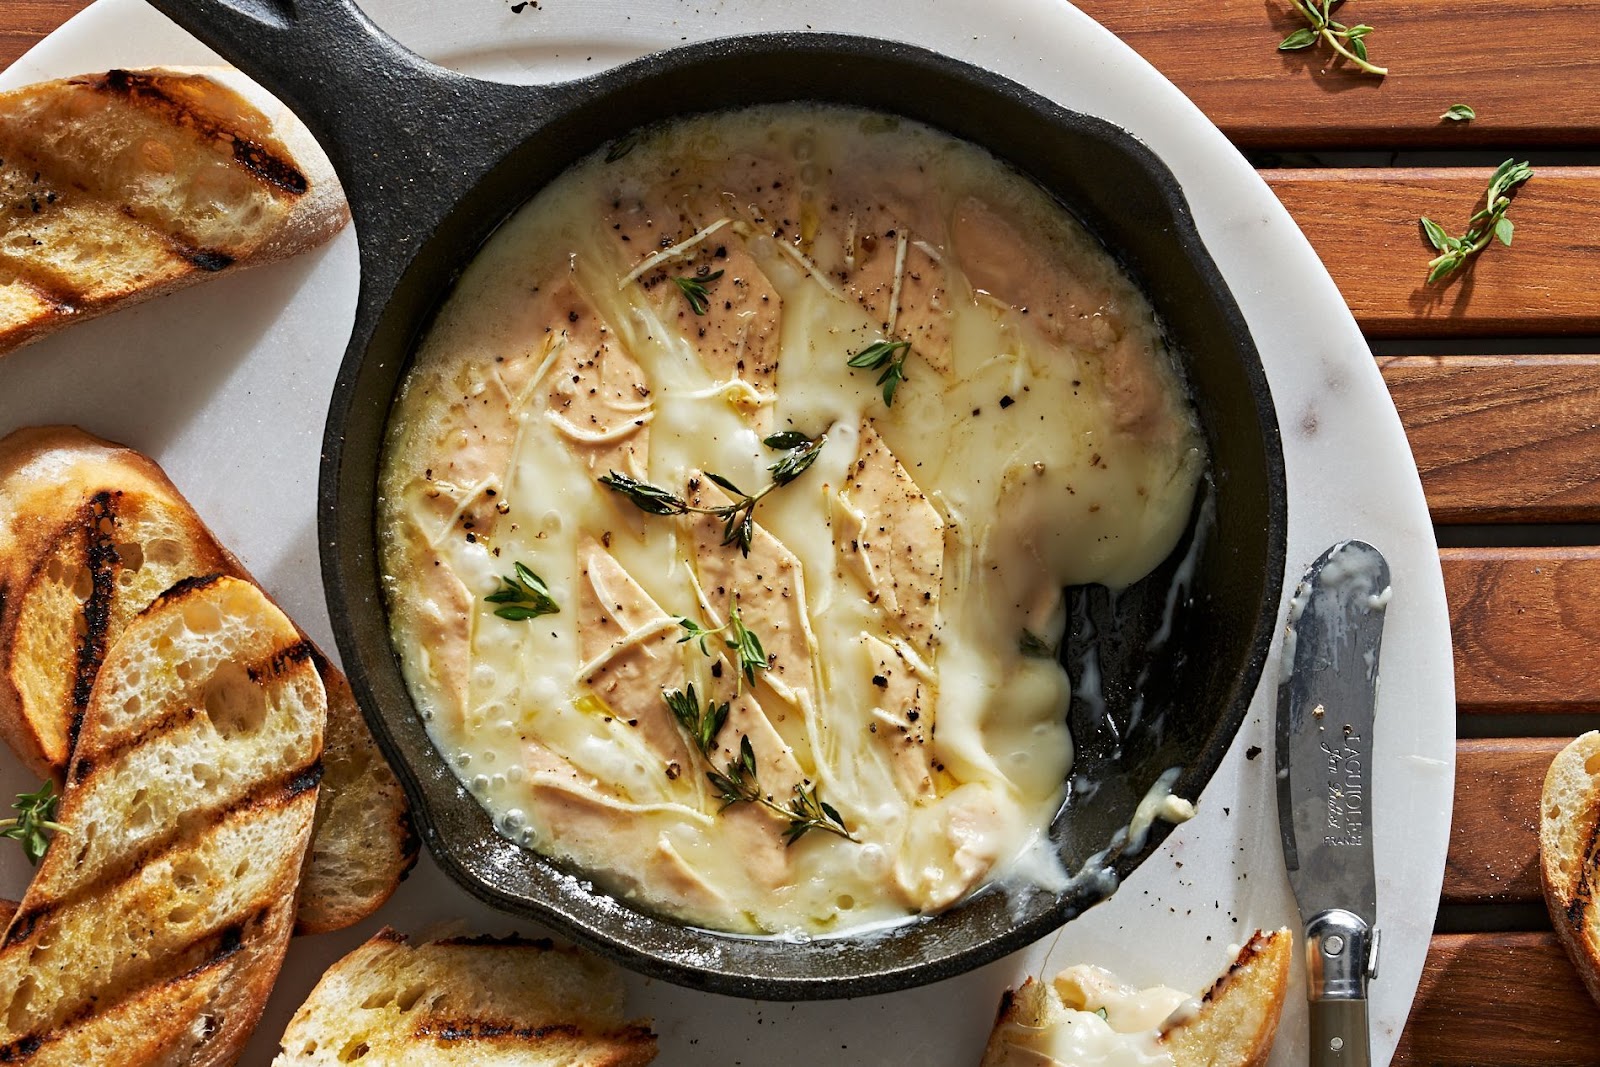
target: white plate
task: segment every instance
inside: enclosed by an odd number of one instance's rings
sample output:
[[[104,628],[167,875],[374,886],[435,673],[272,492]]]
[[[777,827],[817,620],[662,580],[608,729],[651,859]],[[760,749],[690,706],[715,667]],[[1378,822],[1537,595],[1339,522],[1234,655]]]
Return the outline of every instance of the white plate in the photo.
[[[1255,334],[1280,413],[1290,488],[1288,582],[1334,539],[1360,535],[1387,553],[1394,573],[1373,776],[1383,972],[1372,988],[1374,1062],[1388,1063],[1409,1008],[1430,938],[1447,842],[1454,764],[1453,678],[1446,609],[1431,526],[1405,438],[1365,343],[1321,263],[1264,183],[1194,106],[1130,50],[1080,12],[1054,0],[1008,0],[929,6],[912,18],[897,0],[749,0],[736,6],[715,0],[545,0],[513,14],[509,0],[474,0],[442,10],[434,0],[365,0],[376,21],[430,58],[465,71],[517,81],[558,81],[680,42],[758,30],[815,29],[894,37],[992,68],[1067,106],[1123,125],[1151,146],[1181,180],[1204,238]],[[314,497],[323,413],[352,319],[357,275],[354,235],[348,231],[323,250],[288,263],[229,277],[68,331],[0,361],[0,432],[40,421],[70,421],[154,455],[214,528],[314,636],[331,647],[316,557]],[[974,1064],[1002,990],[1025,975],[1084,961],[1112,964],[1128,979],[1198,989],[1212,981],[1235,943],[1256,927],[1299,926],[1279,853],[1270,748],[1276,654],[1242,732],[1188,822],[1109,900],[1034,947],[954,981],[899,994],[829,1004],[765,1004],[704,995],[634,978],[632,1009],[652,1017],[662,1037],[661,1064]],[[119,66],[206,62],[212,55],[138,0],[99,0],[0,76],[0,87]],[[245,1065],[266,1064],[287,1019],[328,964],[386,922],[412,933],[451,918],[488,933],[519,925],[477,904],[424,861],[381,915],[350,932],[296,941]],[[1306,1062],[1305,1016],[1298,969],[1272,1064]],[[17,850],[0,849],[0,891],[19,896],[30,873]],[[1,753],[0,796],[34,784]]]

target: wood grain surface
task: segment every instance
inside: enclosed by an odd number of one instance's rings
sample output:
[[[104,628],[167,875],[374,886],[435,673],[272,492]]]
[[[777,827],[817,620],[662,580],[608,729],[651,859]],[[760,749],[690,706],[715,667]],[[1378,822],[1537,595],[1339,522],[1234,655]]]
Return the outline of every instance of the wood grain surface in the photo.
[[[1413,1010],[1392,1064],[1408,1067],[1591,1067],[1600,1062],[1600,1007],[1589,997],[1552,933],[1443,934],[1434,937]]]
[[[1600,522],[1600,356],[1494,356],[1393,357],[1378,360],[1411,444],[1433,518],[1442,523],[1535,522]]]
[[[1441,556],[1455,648],[1457,704],[1459,713],[1586,712],[1600,710],[1600,571],[1600,548],[1547,548],[1442,549]]]
[[[89,0],[0,0],[0,69],[8,66],[43,37],[79,11],[88,6]]]
[[[1275,45],[1290,31],[1304,25],[1285,0],[1078,0],[1078,6],[1107,26],[1177,84],[1232,139],[1243,146],[1277,148],[1329,146],[1505,145],[1592,143],[1600,120],[1600,51],[1594,47],[1593,24],[1600,8],[1594,0],[1519,0],[1511,5],[1491,0],[1349,0],[1335,17],[1349,25],[1364,21],[1376,28],[1368,43],[1373,61],[1391,70],[1382,80],[1329,63],[1330,50],[1280,54]],[[1441,112],[1458,101],[1474,105],[1479,117],[1467,127],[1440,121]]]
[[[1517,193],[1509,214],[1516,226],[1512,248],[1494,244],[1477,256],[1471,266],[1441,283],[1426,285],[1427,263],[1435,254],[1421,233],[1418,216],[1428,216],[1456,236],[1464,232],[1468,218],[1481,206],[1492,168],[1403,168],[1275,170],[1262,173],[1322,258],[1366,334],[1376,337],[1600,333],[1600,300],[1596,299],[1594,248],[1600,229],[1600,168],[1542,167]]]
[[[1539,800],[1545,773],[1553,759],[1571,738],[1464,739],[1458,742],[1456,787],[1443,894],[1445,904],[1537,903],[1542,900],[1537,862]]]

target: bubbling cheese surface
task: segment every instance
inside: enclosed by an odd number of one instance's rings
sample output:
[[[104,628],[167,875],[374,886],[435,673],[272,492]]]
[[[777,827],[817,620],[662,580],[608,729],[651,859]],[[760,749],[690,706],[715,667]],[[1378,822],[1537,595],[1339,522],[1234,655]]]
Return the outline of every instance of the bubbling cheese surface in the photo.
[[[1009,871],[1049,872],[1036,858],[1071,765],[1068,674],[1037,645],[1056,646],[1064,630],[1063,585],[1136,582],[1169,554],[1185,528],[1204,461],[1201,439],[1147,302],[1080,226],[1036,186],[977,148],[915,123],[843,108],[782,105],[693,118],[643,133],[621,159],[587,158],[514,214],[471,263],[422,343],[391,417],[380,489],[380,542],[392,631],[406,677],[438,747],[508,838],[574,865],[618,897],[686,922],[743,933],[819,935],[936,912]],[[812,467],[758,503],[748,557],[725,539],[715,515],[648,515],[596,480],[615,471],[708,508],[729,502],[708,472],[755,494],[782,454],[762,442],[780,430],[827,437]],[[855,840],[816,830],[786,845],[786,819],[750,802],[724,807],[707,775],[735,759],[748,738],[763,794],[785,809],[804,788],[834,808]],[[684,643],[680,617],[714,628],[735,605],[769,658],[749,684],[720,640]],[[560,613],[508,621],[486,600],[519,562],[546,580]],[[662,694],[688,686],[730,709],[707,755],[675,720]],[[877,340],[906,341],[904,378],[887,406],[877,370],[851,369],[848,359]],[[698,279],[706,297],[700,314],[676,279]]]

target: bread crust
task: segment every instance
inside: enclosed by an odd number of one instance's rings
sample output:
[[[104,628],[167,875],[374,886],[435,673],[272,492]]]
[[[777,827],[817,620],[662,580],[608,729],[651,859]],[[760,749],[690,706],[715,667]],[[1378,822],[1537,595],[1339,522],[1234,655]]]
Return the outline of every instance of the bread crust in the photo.
[[[74,720],[80,716],[107,646],[156,593],[185,578],[214,573],[251,581],[246,568],[217,540],[159,466],[142,454],[65,425],[19,429],[0,441],[0,734],[37,775],[58,778],[67,763]],[[418,844],[403,791],[378,750],[346,680],[313,645],[311,649],[329,699],[324,788],[319,794],[316,834],[299,904],[297,931],[311,933],[344,928],[372,913],[389,897],[415,861]],[[71,595],[74,586],[91,591],[83,604]]]
[[[1600,731],[1592,731],[1572,740],[1553,760],[1542,787],[1539,844],[1541,883],[1552,925],[1590,995],[1600,1003],[1600,909],[1596,900],[1596,883],[1600,878]]]
[[[110,71],[45,82],[0,94],[0,198],[5,199],[0,246],[0,355],[62,327],[193,284],[217,273],[283,259],[320,245],[348,223],[348,209],[331,166],[305,127],[281,104],[237,71],[226,67],[177,67]],[[84,260],[94,261],[94,271],[82,270]]]

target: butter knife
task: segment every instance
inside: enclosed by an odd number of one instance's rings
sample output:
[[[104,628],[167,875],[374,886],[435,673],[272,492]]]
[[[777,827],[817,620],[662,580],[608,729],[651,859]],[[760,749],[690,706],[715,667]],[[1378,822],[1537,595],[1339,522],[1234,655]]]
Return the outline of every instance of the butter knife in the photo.
[[[1371,818],[1373,731],[1380,647],[1390,588],[1389,567],[1379,550],[1351,539],[1332,546],[1310,567],[1291,598],[1283,651],[1284,676],[1280,682],[1275,749],[1280,827],[1286,864],[1303,922],[1311,1038],[1310,1067],[1369,1067],[1368,980],[1377,977],[1379,937]]]

